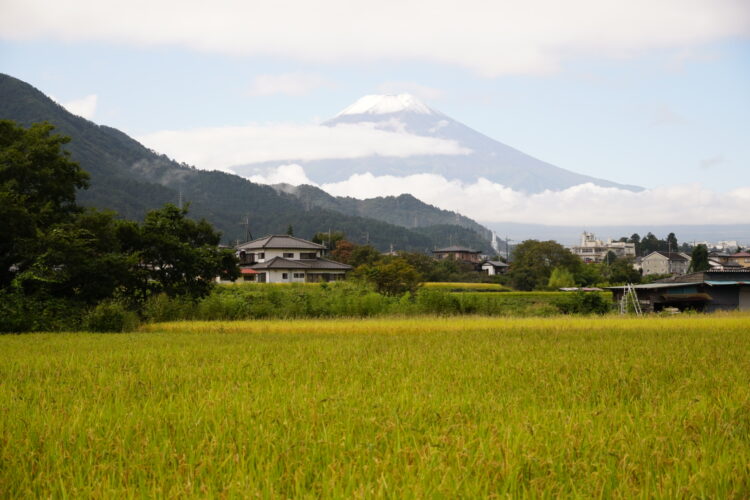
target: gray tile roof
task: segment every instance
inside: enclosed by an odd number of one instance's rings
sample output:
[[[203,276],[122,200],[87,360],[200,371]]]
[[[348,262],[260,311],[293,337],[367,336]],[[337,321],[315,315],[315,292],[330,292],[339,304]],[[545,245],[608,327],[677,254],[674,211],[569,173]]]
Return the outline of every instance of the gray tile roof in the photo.
[[[663,256],[667,258],[672,261],[688,261],[691,259],[684,257],[686,256],[680,253],[676,252],[655,251],[648,255],[658,254]]]
[[[509,267],[509,265],[508,264],[501,261],[486,261],[485,264],[487,264],[487,263],[492,265],[495,267]]]
[[[239,245],[236,249],[245,251],[250,250],[273,249],[301,249],[318,250],[325,249],[325,246],[317,244],[307,240],[287,235],[270,235]]]
[[[320,270],[338,270],[347,271],[352,269],[352,266],[322,258],[314,259],[287,259],[280,257],[275,257],[267,261],[249,266],[250,269],[257,270],[280,269],[285,269]]]

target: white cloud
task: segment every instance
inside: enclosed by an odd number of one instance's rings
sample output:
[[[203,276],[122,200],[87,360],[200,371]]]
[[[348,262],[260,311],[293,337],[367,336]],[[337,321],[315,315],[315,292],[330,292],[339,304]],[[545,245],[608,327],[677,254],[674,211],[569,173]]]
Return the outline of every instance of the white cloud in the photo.
[[[187,0],[134,0],[125,3],[112,0],[72,0],[60,3],[43,0],[3,0],[0,32],[5,39],[30,39],[51,38],[66,41],[105,41],[143,46],[168,45],[229,54],[290,57],[315,63],[423,60],[466,67],[486,76],[509,74],[540,74],[554,71],[567,59],[583,55],[624,58],[645,50],[662,48],[684,50],[735,36],[747,36],[750,31],[750,4],[745,0],[568,0],[489,1],[479,2],[381,0],[375,3],[344,0],[251,2]]]
[[[315,185],[315,183],[307,177],[303,167],[297,164],[289,164],[267,169],[264,172],[248,177],[250,181],[261,184],[290,184],[296,186],[304,184]]]
[[[437,100],[443,97],[444,93],[442,90],[422,85],[415,82],[406,82],[391,81],[380,84],[377,88],[378,92],[384,94],[399,94],[406,93],[411,94],[421,99],[432,101]]]
[[[82,98],[70,101],[59,103],[67,110],[71,113],[90,120],[94,117],[96,110],[98,100],[98,96],[95,93]],[[58,102],[60,102],[53,97],[52,99]]]
[[[343,159],[377,155],[395,157],[406,157],[425,154],[454,155],[468,154],[472,151],[461,146],[455,141],[414,135],[401,131],[384,130],[374,123],[342,124],[336,126],[275,124],[234,127],[207,128],[184,131],[162,131],[137,138],[144,145],[202,169],[227,171],[232,166],[261,162],[299,159],[310,160],[333,158]]]
[[[485,179],[467,184],[432,174],[420,174],[403,177],[389,176],[375,176],[369,173],[354,175],[344,181],[319,186],[333,195],[355,197],[360,199],[409,193],[421,200],[444,209],[456,211],[486,224],[508,222],[570,226],[624,225],[641,224],[646,220],[655,225],[694,224],[723,224],[746,223],[748,207],[750,203],[750,187],[739,188],[727,193],[719,193],[695,184],[668,186],[637,192],[585,184],[558,191],[547,191],[536,194],[522,193]],[[302,167],[292,175],[287,175],[284,182],[295,184],[294,178],[308,184]],[[263,183],[275,183],[278,175],[270,171],[264,176],[257,176],[252,180]]]
[[[295,72],[297,73],[287,73],[275,75],[265,74],[257,76],[253,81],[248,91],[249,96],[266,96],[278,94],[282,94],[292,96],[300,96],[305,95],[318,88],[332,85],[328,81],[318,74]]]

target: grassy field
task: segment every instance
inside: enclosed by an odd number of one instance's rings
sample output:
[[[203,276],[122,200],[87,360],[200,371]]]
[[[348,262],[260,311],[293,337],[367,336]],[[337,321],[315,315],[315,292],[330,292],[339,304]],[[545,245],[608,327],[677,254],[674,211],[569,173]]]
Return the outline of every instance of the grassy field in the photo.
[[[628,319],[571,317],[502,319],[468,317],[395,319],[162,323],[131,334],[34,334],[0,337],[0,497],[341,497],[442,498],[528,495],[538,497],[682,497],[749,498],[750,482],[750,315],[734,315],[633,318]]]

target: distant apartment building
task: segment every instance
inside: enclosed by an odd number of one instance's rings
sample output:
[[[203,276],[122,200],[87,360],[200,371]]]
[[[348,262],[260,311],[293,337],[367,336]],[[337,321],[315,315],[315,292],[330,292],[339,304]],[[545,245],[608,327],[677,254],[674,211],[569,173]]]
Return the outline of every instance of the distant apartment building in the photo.
[[[597,239],[593,233],[583,232],[580,241],[580,245],[576,246],[570,247],[571,252],[580,257],[584,262],[591,263],[600,263],[605,261],[608,253],[613,252],[618,258],[625,257],[636,257],[635,244],[625,242],[609,240],[605,242]]]

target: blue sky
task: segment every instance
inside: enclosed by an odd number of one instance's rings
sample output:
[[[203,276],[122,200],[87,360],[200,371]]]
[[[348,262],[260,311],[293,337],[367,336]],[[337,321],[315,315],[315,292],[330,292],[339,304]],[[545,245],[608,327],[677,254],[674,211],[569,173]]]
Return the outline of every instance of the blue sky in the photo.
[[[313,125],[330,117],[365,94],[412,92],[432,107],[493,138],[560,167],[618,182],[656,188],[692,184],[719,196],[750,184],[750,4],[743,1],[608,1],[578,0],[564,3],[542,0],[527,2],[464,2],[458,10],[453,2],[365,2],[323,1],[312,7],[310,2],[280,1],[270,6],[254,2],[131,2],[127,8],[116,2],[71,1],[55,7],[36,0],[6,0],[0,7],[0,70],[28,82],[96,122],[113,126],[139,138],[167,130],[182,131],[251,125]],[[166,151],[172,157],[190,162],[189,152]]]

